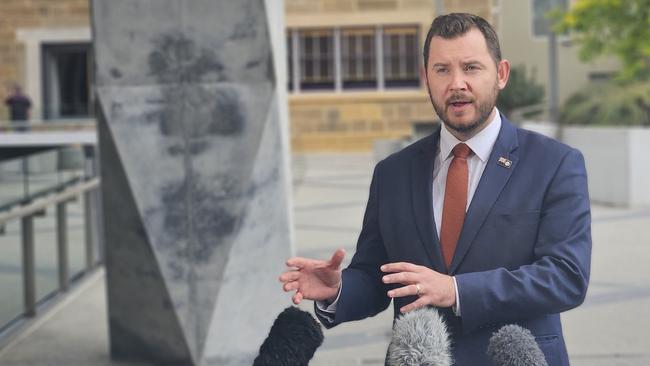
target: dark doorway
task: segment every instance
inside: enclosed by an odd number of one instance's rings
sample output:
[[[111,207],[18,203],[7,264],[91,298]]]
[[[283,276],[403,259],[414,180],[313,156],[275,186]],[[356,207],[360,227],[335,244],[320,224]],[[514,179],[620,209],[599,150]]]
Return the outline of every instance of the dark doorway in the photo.
[[[72,43],[60,44],[43,44],[43,104],[43,119],[88,118],[94,114],[92,89],[93,79],[92,55],[90,43]]]

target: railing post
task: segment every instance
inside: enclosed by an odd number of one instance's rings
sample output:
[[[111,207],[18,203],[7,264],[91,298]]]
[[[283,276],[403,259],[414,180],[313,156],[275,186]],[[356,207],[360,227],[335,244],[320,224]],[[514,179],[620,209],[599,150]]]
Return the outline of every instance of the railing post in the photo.
[[[33,216],[29,215],[21,219],[22,240],[23,262],[23,282],[24,304],[24,310],[25,316],[31,317],[36,315],[36,295],[35,272],[34,233]]]
[[[84,220],[85,238],[86,260],[86,271],[90,271],[94,268],[95,260],[95,249],[93,237],[93,229],[91,193],[90,191],[86,191],[83,195],[84,195]]]
[[[57,204],[56,214],[57,216],[56,220],[57,222],[57,245],[58,265],[59,287],[60,291],[64,292],[69,289],[69,271],[67,229],[67,217],[66,202],[61,202]]]
[[[94,205],[92,191],[89,190],[84,192],[84,220],[86,249],[86,270],[89,271],[95,266],[96,259],[94,233],[94,220],[93,222]],[[87,145],[83,147],[84,155],[84,179],[88,180],[95,176],[97,170],[95,158],[96,154],[95,147]]]
[[[23,201],[27,201],[29,198],[29,158],[25,157],[21,159],[21,171],[23,175]]]

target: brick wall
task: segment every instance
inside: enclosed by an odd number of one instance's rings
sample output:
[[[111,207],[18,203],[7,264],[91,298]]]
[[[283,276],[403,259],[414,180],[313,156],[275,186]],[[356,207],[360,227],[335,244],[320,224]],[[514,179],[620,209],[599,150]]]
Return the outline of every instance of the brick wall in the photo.
[[[412,122],[434,121],[436,117],[426,93],[419,91],[401,92],[366,93],[358,95],[319,96],[290,96],[290,111],[292,148],[294,152],[317,151],[370,151],[374,140],[385,138],[402,138],[410,135]]]
[[[412,121],[433,121],[435,116],[424,88],[407,92],[384,92],[343,94],[291,95],[289,100],[292,148],[296,151],[369,151],[375,138],[396,138],[409,135]],[[89,26],[89,0],[2,0],[0,11],[0,100],[4,101],[7,94],[6,84],[12,82],[25,83],[25,55],[24,46],[16,41],[16,30],[24,28]],[[430,0],[285,0],[287,18],[290,22],[292,17],[308,16],[310,22],[322,16],[323,22],[331,25],[343,14],[349,18],[351,14],[366,23],[404,22],[420,24],[424,33],[433,16],[434,1]],[[491,20],[491,0],[445,0],[446,11],[463,11],[474,12]],[[3,102],[0,106],[0,120],[7,119],[7,110]]]
[[[312,151],[370,151],[374,140],[382,138],[398,138],[410,135],[412,122],[432,122],[437,118],[429,101],[426,89],[415,89],[407,92],[381,91],[362,93],[346,92],[338,93],[294,94],[289,97],[292,148],[294,152]],[[431,0],[285,0],[287,23],[290,28],[301,28],[321,25],[325,27],[348,26],[352,24],[419,24],[422,44],[435,12],[435,1]],[[446,0],[444,4],[446,12],[471,12],[491,20],[492,0]]]
[[[480,16],[492,23],[493,21],[492,6],[493,0],[445,0],[445,8],[447,12],[465,12],[475,14]]]
[[[427,12],[435,7],[435,0],[285,0],[285,6],[287,15],[306,13],[312,14],[317,13],[340,13],[378,11],[419,10]],[[491,20],[491,14],[492,0],[444,0],[444,7],[447,12],[470,12]]]
[[[89,0],[2,0],[0,6],[0,120],[7,120],[8,112],[4,102],[7,96],[9,83],[17,82],[24,86],[25,82],[25,53],[24,46],[16,40],[16,30],[23,28],[89,26]]]

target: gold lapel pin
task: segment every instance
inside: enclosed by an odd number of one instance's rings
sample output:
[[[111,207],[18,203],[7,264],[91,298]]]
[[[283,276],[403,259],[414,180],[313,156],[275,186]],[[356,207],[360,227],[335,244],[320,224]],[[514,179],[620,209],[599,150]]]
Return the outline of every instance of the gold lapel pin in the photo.
[[[512,161],[504,157],[500,157],[497,162],[497,164],[501,166],[509,169],[512,165]]]

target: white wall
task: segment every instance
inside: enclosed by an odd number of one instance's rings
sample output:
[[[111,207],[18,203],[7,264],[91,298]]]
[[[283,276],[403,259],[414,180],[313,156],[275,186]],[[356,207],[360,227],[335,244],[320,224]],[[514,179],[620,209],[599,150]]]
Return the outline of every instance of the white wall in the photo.
[[[629,131],[621,128],[575,127],[565,128],[563,141],[581,151],[585,159],[588,175],[590,196],[593,202],[621,206],[629,206],[631,193],[629,149]]]
[[[650,129],[634,128],[629,131],[630,150],[629,151],[629,160],[631,187],[630,198],[631,206],[650,206],[650,143]]]

